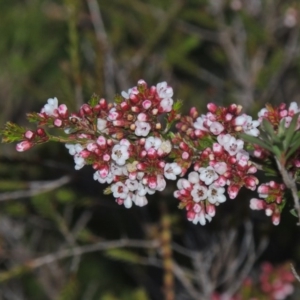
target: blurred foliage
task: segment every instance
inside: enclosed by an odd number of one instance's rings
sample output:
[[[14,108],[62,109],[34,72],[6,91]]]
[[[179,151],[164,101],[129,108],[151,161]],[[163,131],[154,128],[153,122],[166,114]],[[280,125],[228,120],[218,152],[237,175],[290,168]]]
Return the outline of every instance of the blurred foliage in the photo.
[[[299,102],[300,96],[299,24],[300,8],[298,1],[236,0],[228,1],[188,0],[166,1],[150,0],[73,1],[43,0],[13,0],[0,2],[0,122],[13,121],[23,126],[26,112],[39,111],[49,97],[56,97],[72,110],[96,93],[112,101],[114,95],[135,85],[138,79],[143,78],[151,85],[166,80],[174,89],[175,98],[182,100],[185,113],[193,105],[203,110],[208,102],[223,104],[234,102],[244,105],[247,111],[254,113],[268,102]],[[160,200],[166,201],[170,215],[175,220],[173,226],[173,240],[189,249],[202,250],[209,246],[214,233],[236,227],[238,232],[245,219],[252,218],[256,240],[268,235],[271,243],[262,256],[276,263],[291,258],[299,267],[300,257],[299,232],[289,214],[283,215],[281,226],[275,229],[263,215],[248,209],[249,193],[234,201],[223,205],[213,223],[203,228],[187,224],[182,212],[177,210],[171,188],[158,197],[153,197],[149,206],[125,211],[102,193],[104,188],[92,181],[92,170],[87,168],[78,172],[74,172],[72,160],[63,146],[51,144],[18,155],[10,145],[0,145],[0,198],[10,192],[19,191],[21,196],[0,202],[0,299],[34,299],[133,300],[162,299],[162,271],[154,267],[140,265],[146,258],[136,250],[108,249],[103,253],[99,252],[67,257],[33,268],[34,259],[59,251],[127,237],[144,240],[159,239]],[[22,198],[22,191],[28,191],[32,182],[56,179],[64,175],[72,177],[69,184],[52,191]],[[90,10],[93,3],[99,5],[104,29],[95,23]],[[188,299],[182,285],[177,283],[178,299]],[[176,259],[184,266],[190,267],[191,263],[184,256],[176,255]],[[157,254],[153,249],[147,249],[149,261]]]

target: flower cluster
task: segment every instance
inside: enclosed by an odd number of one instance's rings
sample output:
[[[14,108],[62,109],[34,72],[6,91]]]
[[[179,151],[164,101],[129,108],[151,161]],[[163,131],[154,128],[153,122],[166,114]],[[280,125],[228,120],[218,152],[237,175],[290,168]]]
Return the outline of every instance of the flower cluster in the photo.
[[[265,262],[261,265],[259,279],[247,277],[240,289],[235,295],[231,296],[215,292],[212,296],[210,300],[242,300],[246,299],[257,300],[262,299],[279,300],[283,300],[293,294],[294,290],[293,282],[295,282],[295,278],[292,272],[291,272],[289,264],[285,263],[275,267],[271,263]]]
[[[75,169],[79,170],[85,165],[91,165],[95,170],[94,179],[102,183],[112,184],[106,189],[106,193],[112,193],[118,204],[123,204],[126,208],[130,208],[134,202],[137,206],[143,206],[148,203],[146,195],[161,191],[166,187],[166,179],[175,180],[182,172],[180,165],[168,159],[173,147],[168,136],[168,127],[178,117],[173,99],[173,89],[163,82],[149,88],[144,80],[140,80],[136,86],[116,97],[115,103],[109,105],[105,99],[99,99],[94,96],[88,104],[82,105],[78,113],[69,114],[65,104],[59,105],[57,99],[49,99],[39,114],[35,115],[40,125],[45,125],[64,129],[65,133],[69,135],[66,147],[74,158]],[[161,122],[164,115],[166,119],[165,126]]]
[[[264,263],[262,266],[262,272],[259,279],[260,283],[261,290],[267,295],[268,295],[268,299],[277,300],[283,300],[293,293],[294,289],[292,283],[296,280],[290,269],[290,267],[288,264],[277,267],[273,267],[270,263]]]
[[[284,184],[280,184],[273,181],[269,181],[271,182],[265,183],[260,185],[257,190],[261,199],[255,198],[250,199],[250,208],[254,210],[265,210],[266,215],[272,217],[272,221],[274,225],[278,225],[280,221],[280,215],[283,207],[286,201],[284,197],[284,193],[286,188]]]
[[[207,113],[200,115],[196,108],[192,108],[187,116],[179,115],[180,102],[173,102],[173,90],[165,81],[149,88],[145,80],[139,80],[136,86],[116,96],[114,103],[109,103],[104,99],[94,95],[88,103],[82,105],[77,113],[70,113],[65,104],[58,104],[57,98],[50,98],[39,113],[28,114],[29,120],[38,123],[37,131],[26,130],[9,123],[6,128],[4,141],[11,142],[18,139],[17,151],[25,151],[37,144],[49,141],[56,141],[64,143],[74,159],[76,171],[87,165],[91,165],[95,171],[94,180],[111,185],[104,191],[113,195],[117,203],[129,208],[134,204],[141,207],[148,203],[147,195],[164,190],[168,180],[177,180],[177,189],[173,196],[179,200],[179,207],[186,210],[188,220],[194,223],[206,224],[216,214],[216,207],[228,198],[234,199],[242,187],[255,191],[259,182],[255,175],[257,168],[250,155],[254,156],[258,163],[267,164],[270,171],[273,145],[272,141],[265,144],[263,134],[269,139],[264,127],[267,119],[271,136],[277,134],[276,151],[280,143],[287,143],[282,147],[286,153],[291,150],[288,141],[292,141],[292,152],[287,157],[285,166],[291,175],[299,175],[300,158],[299,141],[300,118],[293,118],[300,110],[294,101],[287,109],[285,103],[275,107],[268,105],[258,113],[258,121],[243,113],[240,105],[232,104],[224,108],[211,103],[207,105]],[[283,197],[284,185],[272,181],[258,187],[259,199],[251,199],[250,208],[257,210],[264,209],[267,215],[272,216],[273,224],[279,224],[280,214],[286,202]],[[58,137],[50,135],[42,127],[62,129],[64,136]],[[284,129],[294,128],[298,135],[294,137],[291,129],[286,139]],[[177,132],[173,133],[171,129],[174,122]],[[275,165],[274,172],[279,175]]]
[[[253,121],[251,117],[241,113],[241,107],[236,105],[230,105],[228,108],[224,107],[218,107],[211,103],[208,106],[208,113],[199,117],[195,108],[192,108],[189,116],[183,118],[176,124],[180,134],[173,139],[173,143],[178,146],[177,151],[181,152],[182,157],[186,152],[188,157],[195,157],[194,164],[194,171],[188,174],[188,178],[179,180],[177,184],[178,190],[174,192],[174,197],[180,200],[180,207],[187,209],[187,218],[195,224],[199,223],[203,225],[215,215],[215,206],[226,201],[225,191],[230,198],[235,199],[241,187],[245,187],[251,190],[255,190],[259,180],[253,175],[258,169],[251,163],[249,154],[244,149],[244,142],[240,139],[236,138],[237,132],[244,132],[255,136],[259,134],[257,127],[259,126],[259,121]],[[190,167],[185,165],[185,168]]]

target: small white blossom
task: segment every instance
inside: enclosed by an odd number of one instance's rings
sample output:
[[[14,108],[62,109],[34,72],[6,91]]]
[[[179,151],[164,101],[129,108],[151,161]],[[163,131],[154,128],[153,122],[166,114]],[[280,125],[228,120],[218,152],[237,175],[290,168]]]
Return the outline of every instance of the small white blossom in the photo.
[[[196,225],[199,221],[200,224],[204,226],[206,223],[206,219],[209,223],[210,222],[212,218],[209,215],[205,214],[203,210],[202,209],[199,213],[198,212],[192,222]]]
[[[112,158],[118,165],[122,166],[124,165],[126,161],[129,157],[128,147],[124,145],[117,144],[113,147],[112,152]]]
[[[147,205],[148,202],[146,197],[145,196],[141,196],[137,194],[132,200],[137,206],[142,207],[146,205]]]
[[[138,136],[147,136],[149,133],[151,129],[151,127],[149,123],[140,121],[136,121],[135,124],[136,125],[135,134]]]
[[[204,126],[204,122],[205,123],[207,119],[205,115],[201,115],[201,116],[197,118],[193,125],[194,125],[194,128],[199,129],[199,130],[207,132],[209,130]]]
[[[213,122],[211,123],[213,124],[211,124],[209,129],[211,133],[212,132],[214,135],[218,135],[224,130],[224,126],[219,122],[215,122],[217,121]]]
[[[156,151],[160,147],[162,143],[161,139],[157,137],[151,137],[153,136],[146,138],[145,145],[146,146],[144,146],[147,151],[151,148],[154,148]]]
[[[225,190],[225,188],[217,186],[213,184],[209,186],[207,194],[207,198],[209,202],[213,204],[218,203],[222,203],[226,201],[226,198],[224,194]]]
[[[199,168],[198,173],[199,171],[200,177],[199,175],[200,180],[204,182],[207,185],[209,185],[215,181],[219,177],[217,173],[216,172],[213,167],[210,166],[206,168]]]
[[[129,208],[128,209],[132,207],[132,203],[133,195],[129,194],[128,194],[126,198],[126,200],[125,198],[123,205],[124,203],[125,208]]]
[[[94,180],[96,180],[100,183],[102,184],[107,183],[109,184],[112,183],[113,179],[113,176],[111,172],[108,173],[106,177],[102,178],[99,171],[98,171],[96,172],[95,172],[93,176]]]
[[[165,82],[160,82],[162,83],[158,83],[156,87],[157,92],[160,98],[164,99],[165,98],[171,98],[173,95],[173,89],[171,87],[167,86],[167,83]]]
[[[193,171],[189,173],[188,177],[188,181],[193,184],[199,183],[199,174],[197,172]]]
[[[122,182],[118,182],[111,185],[111,190],[113,194],[114,197],[117,198],[126,199],[126,198],[128,194],[129,190]]]
[[[97,121],[97,128],[100,132],[101,131],[105,130],[107,123],[107,121],[101,118],[98,118]]]
[[[133,180],[127,179],[125,182],[125,184],[128,188],[131,191],[135,191],[137,190],[139,185],[137,180]]]
[[[132,88],[131,88],[127,91],[129,92],[122,91],[121,94],[124,99],[129,99],[130,95],[132,91]]]
[[[217,139],[220,145],[222,145],[227,152],[232,156],[236,155],[239,151],[243,149],[244,143],[242,140],[237,140],[232,136],[229,134],[223,135],[225,134],[222,134],[218,136]]]
[[[114,107],[112,107],[109,112],[108,115],[107,119],[110,121],[114,121],[118,119],[117,118],[119,114],[116,110],[116,108]]]
[[[192,192],[191,190],[191,194],[192,196],[194,201],[197,202],[204,200],[207,198],[207,191],[208,191],[207,187],[204,186],[199,184],[200,183],[196,183],[193,187]]]
[[[164,175],[167,179],[172,180],[176,180],[176,176],[180,174],[182,171],[181,167],[176,163],[167,163],[164,168]]]
[[[47,104],[45,104],[41,111],[41,112],[47,114],[45,115],[51,116],[55,115],[55,110],[59,109],[58,108],[58,101],[56,97],[54,98],[50,98],[47,100]]]
[[[83,158],[77,154],[74,156],[75,168],[77,170],[78,170],[82,168],[85,164],[85,162],[84,158]]]
[[[172,149],[172,145],[170,141],[168,140],[164,141],[163,141],[160,146],[159,149],[160,150],[165,154],[166,154],[170,153]]]
[[[161,175],[157,175],[157,183],[156,190],[158,191],[162,191],[164,190],[166,186],[166,182],[163,176]]]

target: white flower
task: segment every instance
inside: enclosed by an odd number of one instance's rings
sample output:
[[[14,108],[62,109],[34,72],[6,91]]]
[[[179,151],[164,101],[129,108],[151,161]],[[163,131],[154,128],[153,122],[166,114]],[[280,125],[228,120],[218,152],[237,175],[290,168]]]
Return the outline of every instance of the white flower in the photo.
[[[166,186],[166,182],[163,176],[161,175],[157,175],[157,183],[156,190],[161,191],[163,191],[164,190]]]
[[[170,153],[172,149],[172,145],[170,141],[168,140],[164,141],[163,141],[160,146],[158,150],[161,150],[162,152],[162,153],[166,154]]]
[[[128,194],[126,198],[126,200],[125,198],[123,205],[124,203],[125,208],[129,208],[128,209],[132,207],[132,202],[133,196],[132,194]]]
[[[151,127],[149,123],[140,121],[136,121],[135,124],[136,125],[135,134],[138,136],[147,136],[149,133],[151,129]]]
[[[181,190],[182,189],[190,189],[191,187],[191,183],[187,180],[183,178],[182,178],[178,180],[177,183],[177,188]]]
[[[227,135],[220,134],[217,138],[218,141],[231,156],[232,156],[236,155],[239,151],[243,149],[244,143],[242,140],[237,140],[232,136],[229,134],[225,134]]]
[[[210,128],[209,127],[210,131],[215,135],[219,135],[224,129],[224,126],[219,122],[215,122],[217,121],[211,123]]]
[[[200,173],[200,177],[199,175],[200,180],[204,182],[207,185],[209,185],[215,181],[219,177],[215,170],[210,166],[206,168],[199,168],[198,172]]]
[[[227,170],[227,164],[224,162],[218,162],[213,166],[214,169],[219,175],[223,175]]]
[[[196,119],[196,122],[194,122],[194,128],[204,131],[208,131],[208,130],[204,125],[207,119],[205,115],[202,115]]]
[[[127,179],[125,182],[125,184],[128,188],[131,191],[135,191],[137,190],[139,185],[137,180],[133,180]]]
[[[288,110],[289,115],[290,115],[292,116],[300,111],[299,107],[298,109],[298,104],[295,102],[291,102]]]
[[[250,116],[246,116],[246,121],[244,125],[242,126],[245,133],[252,136],[258,136],[260,132],[259,131],[257,128],[260,124],[261,123],[257,120],[252,120],[252,117]]]
[[[160,147],[162,143],[161,139],[157,137],[151,137],[153,136],[146,138],[145,142],[145,146],[144,146],[147,151],[151,148],[154,148],[156,151]]]
[[[118,119],[117,118],[119,114],[116,110],[116,108],[114,107],[112,107],[109,112],[108,115],[107,119],[110,121],[114,121]]]
[[[209,186],[207,194],[207,198],[209,202],[213,204],[218,203],[222,203],[226,201],[226,198],[224,194],[225,190],[225,188],[217,186],[213,184]]]
[[[100,183],[102,184],[106,183],[110,184],[113,180],[113,176],[111,172],[108,173],[106,177],[102,178],[99,171],[98,171],[96,172],[95,172],[93,176],[94,180],[96,180]]]
[[[107,121],[101,118],[98,118],[97,121],[97,128],[99,131],[103,131],[106,127]]]
[[[47,100],[47,104],[45,104],[41,111],[41,112],[47,114],[45,115],[51,116],[55,115],[55,110],[59,109],[58,108],[58,101],[56,97],[54,98],[50,98]]]
[[[176,175],[179,175],[182,171],[181,167],[176,163],[167,163],[164,168],[164,175],[167,179],[172,180],[176,180]]]
[[[146,197],[145,196],[141,196],[137,194],[132,200],[133,201],[134,201],[137,206],[141,207],[145,206],[148,202]]]
[[[205,214],[203,210],[200,211],[200,212],[195,215],[195,217],[192,222],[196,225],[198,222],[202,225],[205,225],[206,223],[206,218],[208,222],[210,222],[212,218],[209,215]]]
[[[121,166],[125,164],[126,161],[129,157],[128,147],[124,145],[117,144],[113,147],[112,152],[112,158],[117,164]]]
[[[172,110],[173,100],[172,98],[173,94],[173,90],[171,87],[167,86],[167,84],[166,82],[162,82],[157,84],[156,88],[158,95],[162,100],[161,99],[160,105],[164,112],[169,112]]]
[[[78,170],[82,168],[85,164],[85,162],[84,158],[83,158],[77,154],[74,156],[75,168],[77,170]]]
[[[145,186],[146,185],[143,185],[140,181],[138,184],[137,195],[141,196],[145,196],[147,194],[147,190]]]
[[[160,103],[160,106],[163,110],[165,112],[170,112],[172,109],[173,103],[173,99],[171,98],[167,98],[163,99]]]
[[[130,95],[132,91],[132,88],[131,88],[127,91],[129,92],[122,91],[121,94],[123,98],[128,99],[129,99]]]
[[[126,175],[125,173],[126,173],[125,167],[122,167],[117,165],[113,163],[111,163],[110,168],[110,172],[111,172],[113,176],[117,176]]]
[[[126,199],[128,194],[129,190],[122,182],[118,182],[111,185],[111,190],[113,194],[114,197],[117,198]]]
[[[160,82],[162,83],[158,83],[156,87],[157,92],[160,98],[171,98],[173,95],[173,89],[171,87],[167,86],[167,83],[165,82]]]
[[[199,183],[199,174],[197,172],[193,171],[194,172],[190,172],[188,176],[188,181],[193,184]]]
[[[193,187],[192,191],[191,192],[192,197],[195,202],[200,202],[198,201],[205,200],[207,197],[207,191],[208,191],[207,187],[204,186],[199,184],[200,183],[196,183]]]

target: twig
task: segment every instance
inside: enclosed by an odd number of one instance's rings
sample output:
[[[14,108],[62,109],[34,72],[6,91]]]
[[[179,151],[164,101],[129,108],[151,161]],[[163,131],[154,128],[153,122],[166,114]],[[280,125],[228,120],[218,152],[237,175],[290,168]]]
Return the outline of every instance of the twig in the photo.
[[[100,45],[104,54],[104,71],[105,93],[109,99],[113,99],[115,94],[114,79],[114,63],[112,51],[105,29],[98,3],[96,0],[87,0],[87,2],[92,21],[95,31],[96,37]]]
[[[0,282],[2,282],[31,271],[33,270],[62,259],[71,257],[75,255],[80,256],[84,254],[100,251],[116,248],[126,247],[139,248],[149,249],[150,248],[158,248],[160,243],[158,240],[148,241],[137,240],[123,239],[118,240],[108,241],[103,241],[95,244],[75,247],[61,250],[57,252],[46,255],[32,260],[20,266],[15,267],[8,271],[0,273]]]
[[[298,221],[297,225],[300,226],[300,206],[298,194],[297,186],[295,181],[288,173],[283,164],[279,161],[277,157],[275,155],[275,160],[277,164],[278,169],[282,177],[283,181],[287,188],[291,190],[293,199],[294,201],[294,207],[297,212],[298,217]]]
[[[298,282],[300,282],[300,277],[296,271],[293,265],[294,264],[290,264],[293,275],[294,275]]]
[[[40,194],[45,193],[58,188],[70,182],[72,178],[68,176],[64,176],[56,180],[48,181],[39,181],[29,182],[28,184],[29,186],[29,190],[20,190],[18,191],[1,193],[0,196],[0,201],[4,201],[20,199],[20,198],[31,197]]]

